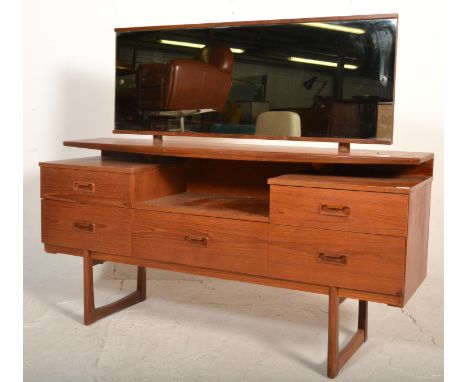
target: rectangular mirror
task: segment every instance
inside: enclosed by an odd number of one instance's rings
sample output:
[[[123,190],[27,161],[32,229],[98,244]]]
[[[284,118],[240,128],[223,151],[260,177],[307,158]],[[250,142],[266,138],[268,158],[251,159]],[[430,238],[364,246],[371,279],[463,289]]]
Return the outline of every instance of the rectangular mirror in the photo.
[[[397,25],[397,15],[362,16],[320,19],[278,20],[200,25],[129,28],[116,28],[115,133],[143,133],[157,135],[186,135],[372,143],[392,143]]]

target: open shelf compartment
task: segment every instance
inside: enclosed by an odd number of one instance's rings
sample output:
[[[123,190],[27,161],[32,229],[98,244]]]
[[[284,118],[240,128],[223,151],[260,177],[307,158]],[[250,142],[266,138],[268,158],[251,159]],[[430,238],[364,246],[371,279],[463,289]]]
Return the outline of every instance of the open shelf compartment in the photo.
[[[176,194],[153,199],[138,203],[137,202],[136,209],[154,210],[160,212],[181,213],[201,216],[205,216],[264,222],[268,222],[269,208],[268,200],[245,196],[222,195],[197,192],[184,192]]]

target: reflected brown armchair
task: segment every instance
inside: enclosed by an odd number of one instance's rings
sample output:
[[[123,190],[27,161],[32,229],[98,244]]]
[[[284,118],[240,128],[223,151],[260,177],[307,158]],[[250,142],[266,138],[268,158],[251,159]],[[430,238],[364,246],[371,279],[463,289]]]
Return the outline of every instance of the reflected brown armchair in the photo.
[[[145,112],[155,112],[160,115],[171,115],[181,117],[181,125],[183,129],[183,116],[213,109],[217,111],[222,111],[229,95],[232,81],[233,55],[229,47],[219,43],[213,43],[205,46],[194,59],[173,59],[168,64],[154,63],[148,63],[140,64],[136,73],[137,103],[138,111],[145,116]]]

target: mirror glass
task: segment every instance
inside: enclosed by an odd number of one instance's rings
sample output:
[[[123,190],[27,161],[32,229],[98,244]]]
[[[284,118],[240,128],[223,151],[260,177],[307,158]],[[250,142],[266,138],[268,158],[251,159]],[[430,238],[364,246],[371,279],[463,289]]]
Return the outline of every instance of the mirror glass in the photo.
[[[207,135],[250,136],[255,138],[333,140],[346,139],[385,143],[391,143],[393,134],[393,122],[397,20],[392,18],[342,21],[279,23],[271,22],[261,25],[248,25],[192,28],[142,30],[116,33],[115,129],[122,131],[140,131]]]

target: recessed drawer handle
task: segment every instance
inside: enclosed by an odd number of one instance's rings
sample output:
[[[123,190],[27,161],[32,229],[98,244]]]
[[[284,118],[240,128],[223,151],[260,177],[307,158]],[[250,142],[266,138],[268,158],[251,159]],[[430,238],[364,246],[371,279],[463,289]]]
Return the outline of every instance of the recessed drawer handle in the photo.
[[[94,192],[95,190],[95,184],[91,182],[86,182],[74,181],[73,184],[73,190],[76,191]]]
[[[95,232],[95,224],[91,223],[83,222],[75,222],[74,224],[74,228],[78,230],[93,233]]]
[[[203,246],[207,246],[208,242],[208,239],[206,238],[194,238],[186,235],[184,238],[184,241],[190,244],[200,245]]]
[[[347,255],[327,255],[329,254],[319,252],[317,255],[318,261],[321,262],[329,264],[340,265],[346,265],[347,263]]]
[[[350,215],[350,208],[346,206],[329,205],[325,204],[320,204],[320,214],[326,215],[341,216],[346,217]]]

